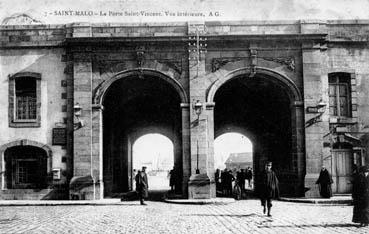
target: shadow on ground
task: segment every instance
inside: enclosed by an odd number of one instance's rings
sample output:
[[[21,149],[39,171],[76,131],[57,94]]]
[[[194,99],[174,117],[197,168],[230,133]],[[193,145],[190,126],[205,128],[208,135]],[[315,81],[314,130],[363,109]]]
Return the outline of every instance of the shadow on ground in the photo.
[[[245,217],[260,216],[260,215],[253,213],[249,214],[242,215],[232,214],[194,214],[184,215],[187,216],[192,216],[209,217],[238,217],[240,218]]]
[[[164,201],[165,198],[168,192],[168,190],[149,190],[149,198],[144,200],[153,201]],[[122,201],[132,201],[137,200],[139,199],[137,193],[134,191],[130,191],[130,192],[119,194],[114,195],[112,198],[121,198]]]
[[[260,228],[306,228],[321,227],[325,228],[330,227],[359,227],[358,225],[350,223],[337,223],[335,224],[312,224],[294,225],[275,225],[257,226]]]

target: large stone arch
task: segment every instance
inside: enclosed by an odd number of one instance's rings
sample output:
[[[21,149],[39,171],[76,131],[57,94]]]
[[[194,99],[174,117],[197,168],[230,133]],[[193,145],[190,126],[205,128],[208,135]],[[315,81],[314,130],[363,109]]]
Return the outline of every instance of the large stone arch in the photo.
[[[0,153],[1,157],[0,164],[1,172],[5,172],[5,151],[9,148],[17,146],[32,146],[37,147],[42,149],[46,152],[47,160],[47,170],[48,174],[51,170],[52,166],[52,155],[53,153],[51,148],[49,145],[45,144],[39,142],[26,139],[18,139],[20,140],[13,141],[3,145],[0,148]],[[5,186],[5,173],[1,173],[1,189],[5,189],[4,184]]]
[[[276,82],[280,83],[280,84],[289,89],[289,91],[287,94],[290,98],[291,101],[301,103],[303,99],[302,95],[295,83],[291,79],[284,75],[274,70],[262,67],[256,67],[255,70],[256,74],[249,79],[257,79],[255,76],[259,74],[274,78]],[[241,75],[251,75],[251,70],[249,66],[244,68],[240,68],[224,74],[224,71],[220,70],[215,72],[214,76],[219,77],[210,87],[207,91],[206,98],[207,102],[214,102],[214,98],[217,90],[225,83],[231,80],[235,79]]]
[[[169,83],[177,92],[180,97],[182,103],[188,103],[188,96],[185,90],[181,84],[176,80],[172,78],[174,71],[170,71],[166,72],[166,73],[149,68],[136,68],[134,69],[126,70],[118,73],[108,79],[104,81],[94,89],[93,96],[93,103],[102,105],[104,100],[105,95],[112,84],[117,80],[132,76],[136,76],[140,77],[145,76],[151,76],[156,77],[165,81]]]
[[[130,191],[132,182],[132,147],[137,138],[147,133],[159,133],[167,137],[172,141],[174,148],[174,159],[182,168],[182,158],[181,111],[181,104],[188,104],[188,97],[185,89],[182,85],[176,78],[178,78],[173,72],[159,67],[153,69],[145,67],[146,68],[136,68],[122,71],[107,79],[99,85],[93,94],[93,100],[95,104],[104,106],[104,112],[100,111],[99,134],[103,134],[103,139],[100,145],[101,149],[101,162],[100,166],[104,183],[104,188],[102,196],[110,196],[112,193]],[[110,115],[110,111],[115,110],[120,111],[126,103],[137,99],[138,103],[142,101],[140,96],[145,98],[153,94],[152,98],[157,102],[162,97],[173,97],[163,106],[171,105],[170,110],[175,113],[166,120],[163,116],[169,113],[157,115],[149,115],[144,113],[143,109],[138,110],[131,104],[132,110],[128,114],[123,111],[126,116],[120,123],[113,115],[115,112]],[[137,92],[129,93],[123,93],[120,84],[124,84],[129,89],[135,86]],[[114,93],[123,95],[119,107],[114,106]],[[144,88],[146,87],[151,90],[144,93],[139,92],[139,86],[136,87],[138,83]],[[120,165],[116,171],[111,170],[112,165]],[[116,125],[111,125],[104,121],[112,121],[117,121]],[[154,111],[145,104],[144,105],[147,110]],[[152,118],[157,118],[156,121],[146,121]],[[171,118],[176,118],[176,121],[168,120]],[[125,82],[129,80],[134,82],[131,83]],[[158,88],[154,87],[158,84]],[[167,94],[171,96],[163,95]]]
[[[291,130],[290,134],[291,140],[289,165],[286,171],[283,172],[284,184],[289,186],[293,184],[293,192],[291,189],[291,194],[300,196],[304,194],[304,179],[306,171],[306,165],[304,140],[304,122],[303,97],[297,85],[288,77],[278,72],[268,68],[261,67],[257,67],[253,70],[251,70],[250,66],[230,71],[222,70],[222,69],[212,74],[216,79],[208,89],[206,95],[206,101],[209,103],[215,103],[215,108],[217,104],[215,99],[217,92],[224,85],[230,81],[245,77],[244,79],[256,80],[261,79],[269,80],[281,88],[281,92],[285,94],[288,101],[290,116],[289,124]],[[259,136],[255,135],[254,136],[250,135],[254,141],[252,145],[259,149],[254,151],[254,157],[264,156],[256,160],[254,164],[259,171],[262,170],[264,163],[267,159],[263,150],[268,144],[262,141],[262,135]],[[289,191],[289,187],[285,187],[283,191]],[[266,148],[267,151],[271,149]]]

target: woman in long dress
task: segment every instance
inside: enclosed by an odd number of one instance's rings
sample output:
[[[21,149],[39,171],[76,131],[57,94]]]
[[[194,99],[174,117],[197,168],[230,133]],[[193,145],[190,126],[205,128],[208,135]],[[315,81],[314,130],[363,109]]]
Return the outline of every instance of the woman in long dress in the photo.
[[[332,196],[332,192],[331,185],[333,182],[332,178],[327,169],[323,166],[320,172],[320,174],[318,179],[316,182],[319,186],[320,195],[324,198],[329,198]]]

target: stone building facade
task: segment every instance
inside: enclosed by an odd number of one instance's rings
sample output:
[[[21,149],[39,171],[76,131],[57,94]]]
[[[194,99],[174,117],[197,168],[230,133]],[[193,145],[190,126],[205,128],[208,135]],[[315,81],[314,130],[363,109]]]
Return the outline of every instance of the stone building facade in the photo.
[[[253,143],[253,152],[256,193],[258,189],[258,177],[266,161],[272,161],[280,181],[282,194],[289,196],[319,196],[315,182],[323,164],[333,173],[335,194],[350,192],[350,177],[354,164],[362,165],[368,162],[369,102],[369,20],[323,21],[263,21],[124,24],[96,24],[76,23],[64,25],[27,25],[17,26],[5,25],[0,27],[0,144],[1,166],[0,195],[2,199],[45,199],[59,188],[77,181],[89,181],[86,186],[70,186],[70,192],[83,194],[85,199],[99,199],[132,190],[132,144],[141,136],[148,133],[160,133],[171,139],[174,146],[174,161],[181,177],[183,198],[215,198],[213,139],[226,132],[239,132],[249,137]]]

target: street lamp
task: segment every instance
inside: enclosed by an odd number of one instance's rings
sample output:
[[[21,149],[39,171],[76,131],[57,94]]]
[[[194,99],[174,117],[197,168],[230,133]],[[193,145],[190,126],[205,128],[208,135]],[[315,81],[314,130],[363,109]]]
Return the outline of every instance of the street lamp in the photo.
[[[74,121],[74,130],[78,130],[79,128],[83,127],[84,124],[82,120],[81,121],[79,117],[82,115],[82,108],[78,102],[74,105],[73,110],[74,108],[74,116],[75,116],[77,120],[76,124]]]
[[[199,117],[202,111],[203,105],[198,99],[196,102],[196,103],[193,104],[193,109],[195,113],[197,116],[197,120],[199,120]]]
[[[74,114],[77,118],[80,117],[82,112],[82,108],[78,102],[74,105]]]
[[[319,113],[324,113],[326,109],[327,103],[323,102],[322,98],[317,105],[316,107],[317,107]]]
[[[197,121],[199,124],[199,117],[202,111],[203,105],[198,99],[193,105],[193,109],[195,113],[197,116]],[[199,167],[199,143],[197,138],[197,161],[196,174],[200,174]]]

